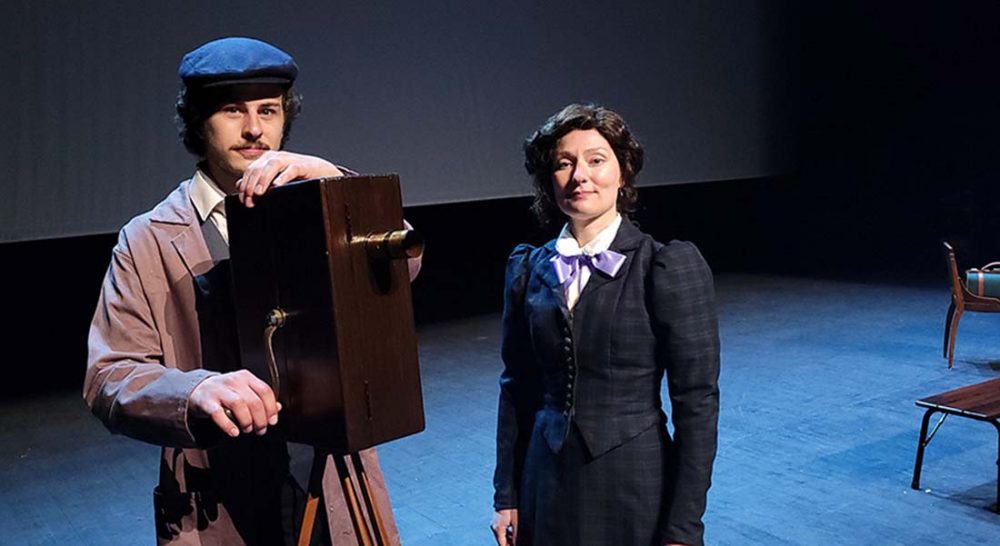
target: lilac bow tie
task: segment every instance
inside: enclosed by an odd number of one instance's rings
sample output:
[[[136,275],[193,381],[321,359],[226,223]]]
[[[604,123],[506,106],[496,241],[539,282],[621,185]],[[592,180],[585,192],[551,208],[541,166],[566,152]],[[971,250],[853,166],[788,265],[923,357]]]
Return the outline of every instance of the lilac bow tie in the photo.
[[[591,256],[583,254],[566,256],[558,253],[551,260],[560,283],[565,285],[573,282],[579,274],[580,268],[584,266],[589,267],[591,271],[599,270],[611,277],[615,276],[625,261],[625,255],[611,250],[607,250]]]

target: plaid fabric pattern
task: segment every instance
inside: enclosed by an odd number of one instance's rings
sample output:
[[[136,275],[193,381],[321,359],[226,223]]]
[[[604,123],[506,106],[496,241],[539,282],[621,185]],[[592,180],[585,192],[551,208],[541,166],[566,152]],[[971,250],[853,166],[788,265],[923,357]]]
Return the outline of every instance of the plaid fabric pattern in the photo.
[[[518,546],[568,545],[621,545],[654,546],[662,543],[659,526],[664,504],[666,463],[669,451],[669,438],[664,425],[654,425],[636,437],[597,458],[590,455],[577,428],[573,427],[560,453],[554,453],[540,441],[532,441],[526,460],[520,514]]]
[[[551,546],[645,544],[649,540],[702,544],[702,521],[717,443],[719,340],[711,272],[696,248],[685,241],[661,245],[625,221],[610,248],[627,256],[625,264],[615,277],[596,273],[586,286],[572,315],[567,309],[562,288],[548,259],[554,254],[553,242],[539,248],[517,247],[508,264],[503,327],[501,391],[498,426],[497,468],[494,478],[496,508],[519,507],[522,535],[535,538],[534,544]],[[659,393],[666,372],[676,433],[670,449],[665,435],[649,445],[650,431],[662,430],[665,419]],[[634,529],[640,542],[618,540],[622,528]],[[607,518],[591,511],[610,510]],[[570,516],[577,507],[585,513]]]

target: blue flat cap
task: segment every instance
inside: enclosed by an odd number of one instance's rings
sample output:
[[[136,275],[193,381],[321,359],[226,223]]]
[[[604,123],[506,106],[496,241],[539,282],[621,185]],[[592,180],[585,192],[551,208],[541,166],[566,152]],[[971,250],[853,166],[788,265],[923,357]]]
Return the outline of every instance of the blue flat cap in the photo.
[[[211,87],[236,84],[267,83],[290,86],[294,81],[298,72],[298,67],[290,55],[274,46],[256,39],[240,37],[228,37],[209,42],[186,54],[180,63],[178,74],[186,87]]]

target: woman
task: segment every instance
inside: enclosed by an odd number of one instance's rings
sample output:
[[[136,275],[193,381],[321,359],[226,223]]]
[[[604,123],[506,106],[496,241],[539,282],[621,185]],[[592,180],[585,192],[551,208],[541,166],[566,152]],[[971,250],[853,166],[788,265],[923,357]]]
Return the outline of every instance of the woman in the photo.
[[[716,447],[718,404],[719,341],[711,272],[695,246],[686,242],[658,243],[627,220],[636,200],[635,180],[643,164],[643,150],[618,114],[598,106],[573,104],[552,116],[525,144],[526,168],[534,176],[535,200],[532,208],[540,220],[566,222],[559,237],[538,248],[522,244],[514,249],[507,266],[502,338],[503,370],[499,408],[493,530],[499,546],[636,546],[702,543],[704,512]],[[666,372],[675,431],[671,439],[659,392]]]

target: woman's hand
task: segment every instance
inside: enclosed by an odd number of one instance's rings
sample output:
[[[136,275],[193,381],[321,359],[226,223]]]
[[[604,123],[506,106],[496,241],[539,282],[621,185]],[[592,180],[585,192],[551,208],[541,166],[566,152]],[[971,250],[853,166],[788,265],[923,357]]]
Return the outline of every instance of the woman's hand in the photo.
[[[517,509],[504,509],[495,512],[492,519],[491,528],[494,534],[498,546],[515,546],[516,542],[518,525],[518,514]]]

